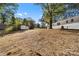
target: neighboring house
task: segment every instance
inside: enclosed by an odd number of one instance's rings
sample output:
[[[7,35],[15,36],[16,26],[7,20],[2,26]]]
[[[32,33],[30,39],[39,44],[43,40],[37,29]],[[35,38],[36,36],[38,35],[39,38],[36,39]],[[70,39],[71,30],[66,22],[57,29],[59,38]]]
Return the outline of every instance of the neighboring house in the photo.
[[[21,25],[20,28],[22,30],[28,30],[29,28],[29,26],[23,25]]]
[[[79,29],[79,16],[76,16],[66,19],[58,21],[55,23],[53,23],[53,27],[54,29],[58,29],[62,27],[63,26],[65,27],[63,28],[70,29]]]
[[[4,30],[6,27],[6,25],[1,23],[0,24],[0,30]]]

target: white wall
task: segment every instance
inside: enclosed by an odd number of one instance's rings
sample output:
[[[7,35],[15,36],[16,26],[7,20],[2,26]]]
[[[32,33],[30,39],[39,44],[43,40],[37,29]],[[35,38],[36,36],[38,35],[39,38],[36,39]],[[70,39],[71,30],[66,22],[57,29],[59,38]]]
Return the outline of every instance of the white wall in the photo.
[[[64,27],[64,28],[68,29],[66,28],[71,29],[79,29],[79,21],[78,23],[74,23],[68,24],[63,25]],[[53,26],[54,29],[60,29],[62,25],[61,25],[57,26]]]

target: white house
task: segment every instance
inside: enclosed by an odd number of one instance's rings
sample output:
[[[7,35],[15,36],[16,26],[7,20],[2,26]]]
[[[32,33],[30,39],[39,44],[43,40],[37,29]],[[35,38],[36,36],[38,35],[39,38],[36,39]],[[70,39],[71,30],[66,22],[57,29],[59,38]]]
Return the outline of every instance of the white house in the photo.
[[[54,22],[52,27],[55,29],[60,29],[62,25],[63,26],[64,26],[65,29],[79,29],[79,16],[76,16],[66,19],[58,21],[55,23]]]
[[[30,28],[28,26],[22,25],[20,27],[21,30],[28,30]]]

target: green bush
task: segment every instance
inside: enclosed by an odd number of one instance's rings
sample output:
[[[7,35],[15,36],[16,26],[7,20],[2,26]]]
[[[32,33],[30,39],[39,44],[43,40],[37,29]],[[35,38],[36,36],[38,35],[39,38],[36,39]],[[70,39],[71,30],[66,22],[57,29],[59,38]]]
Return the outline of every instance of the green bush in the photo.
[[[7,34],[13,32],[13,26],[9,26],[11,27],[7,27],[4,31],[4,34]]]

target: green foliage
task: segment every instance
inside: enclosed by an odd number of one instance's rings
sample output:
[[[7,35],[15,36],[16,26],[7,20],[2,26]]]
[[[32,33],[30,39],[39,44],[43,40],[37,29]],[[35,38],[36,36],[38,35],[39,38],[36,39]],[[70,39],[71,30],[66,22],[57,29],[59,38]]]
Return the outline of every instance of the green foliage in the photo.
[[[0,17],[2,21],[2,23],[5,23],[7,19],[11,18],[13,16],[17,9],[18,8],[18,4],[14,3],[1,3],[0,6]]]
[[[16,20],[15,16],[13,15],[11,20],[11,24],[14,25]]]
[[[23,23],[24,25],[29,26],[30,29],[33,29],[35,25],[35,21],[31,18],[29,17],[25,19],[24,18]]]
[[[19,30],[20,28],[20,26],[22,23],[23,22],[18,19],[16,19],[15,22],[14,26],[14,30]]]
[[[42,8],[43,12],[43,16],[42,17],[43,21],[46,21],[44,22],[49,23],[50,27],[51,30],[52,28],[52,23],[54,20],[54,16],[58,15],[64,12],[64,5],[63,4],[51,3],[45,3],[43,4],[39,4]]]
[[[79,3],[44,3],[42,4],[43,3],[37,4],[35,5],[40,5],[43,11],[42,21],[43,20],[42,22],[45,22],[49,24],[50,26],[50,30],[52,28],[52,24],[55,20],[54,17],[56,16],[65,14],[67,10],[78,9],[79,11]]]
[[[79,9],[79,3],[65,3],[64,5],[68,6],[66,8],[66,10],[73,9]]]
[[[7,27],[4,31],[4,34],[7,34],[13,32],[13,26],[9,26],[11,27]]]
[[[33,19],[29,17],[28,18],[24,18],[23,21],[23,23],[22,24],[27,26],[34,27],[35,23],[35,21],[33,21]]]
[[[23,20],[23,25],[28,25],[28,21],[25,17]]]
[[[20,25],[25,24],[23,25],[27,25],[32,27],[34,26],[34,22],[32,18],[24,18],[26,19],[17,18],[15,17],[15,13],[18,7],[18,4],[14,3],[4,3],[0,4],[0,17],[1,21],[0,19],[1,23],[5,23],[7,26],[8,24],[7,28],[5,28],[3,33],[5,34],[12,33],[14,31],[16,31],[20,29]],[[29,25],[29,24],[30,24],[31,25]]]
[[[1,17],[3,25],[6,21],[6,19],[5,14],[2,14],[1,12]]]

